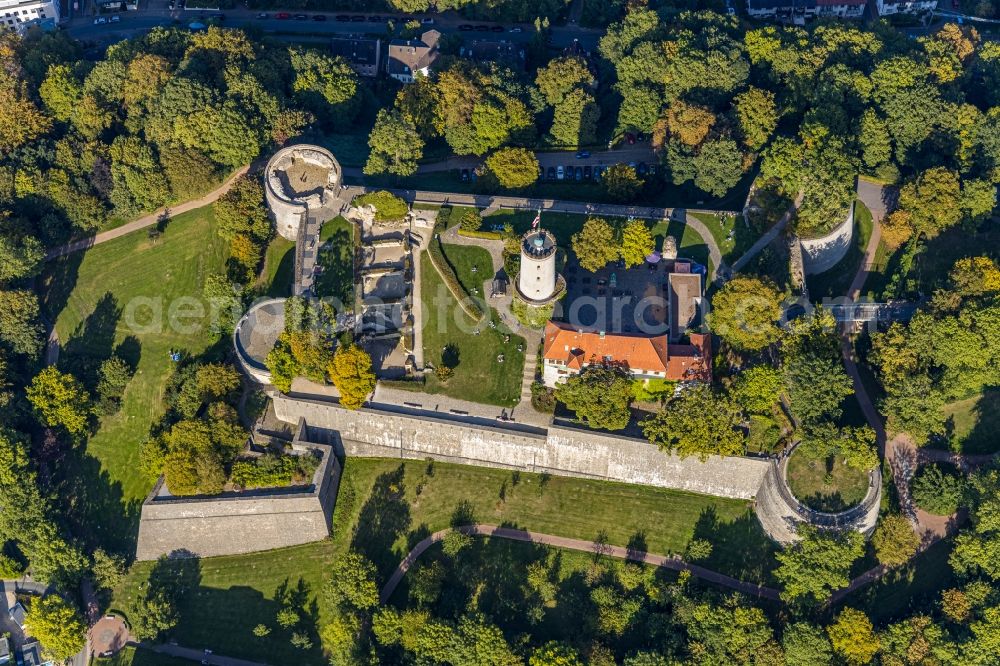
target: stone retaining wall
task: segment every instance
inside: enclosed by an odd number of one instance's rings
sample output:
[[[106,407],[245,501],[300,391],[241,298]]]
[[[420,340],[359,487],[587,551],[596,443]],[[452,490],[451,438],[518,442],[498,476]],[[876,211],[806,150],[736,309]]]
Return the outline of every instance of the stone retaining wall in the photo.
[[[854,205],[852,202],[846,220],[840,224],[829,233],[821,237],[806,239],[800,238],[805,274],[812,275],[824,272],[832,268],[846,256],[853,242],[854,222]]]
[[[298,397],[275,395],[273,403],[276,418],[291,423],[306,420],[309,440],[328,442],[341,455],[365,457],[431,458],[439,461],[648,485],[740,499],[753,499],[767,472],[769,463],[763,459],[713,456],[703,462],[694,457],[684,459],[665,453],[643,440],[554,426],[545,431],[532,431],[506,427],[465,423],[429,414],[411,415],[375,409],[346,410],[335,404]]]

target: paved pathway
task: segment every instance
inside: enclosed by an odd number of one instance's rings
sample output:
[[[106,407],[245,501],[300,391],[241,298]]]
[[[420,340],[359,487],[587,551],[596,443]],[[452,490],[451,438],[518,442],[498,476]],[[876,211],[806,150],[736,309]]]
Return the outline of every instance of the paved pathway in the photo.
[[[172,217],[213,203],[227,192],[238,178],[242,176],[249,170],[249,166],[244,166],[239,169],[225,182],[218,188],[203,197],[178,204],[171,208],[161,209],[155,212],[118,227],[87,238],[75,241],[50,249],[46,256],[46,260],[52,260],[123,236],[128,234],[157,224],[165,213]]]
[[[683,561],[679,557],[648,553],[594,542],[483,524],[478,524],[454,528],[465,534],[508,539],[598,554],[680,571],[687,571],[704,580],[739,591],[750,596],[775,600],[779,600],[779,591],[773,588],[751,584]],[[453,529],[449,528],[434,533],[418,543],[399,564],[380,592],[381,603],[385,604],[409,569],[422,553],[435,543],[439,542]]]
[[[438,192],[417,190],[391,189],[392,193],[411,203],[466,206],[492,210],[507,209],[513,210],[553,212],[614,217],[632,217],[657,221],[679,218],[699,234],[708,248],[712,272],[709,281],[714,281],[716,274],[723,265],[721,252],[712,234],[705,224],[689,213],[703,212],[712,214],[734,212],[727,211],[603,204],[561,200],[459,193]]]
[[[740,257],[733,262],[732,269],[734,273],[740,270],[765,247],[768,245],[782,232],[801,203],[801,194],[780,219],[766,232]]]
[[[141,643],[143,648],[156,652],[215,666],[269,666],[262,662],[255,662],[216,654],[206,651],[169,644],[153,644]]]
[[[881,226],[880,222],[881,216],[876,219],[873,214],[873,223],[871,235],[859,268],[853,279],[848,291],[847,295],[852,301],[856,301],[860,295],[863,289],[878,250],[881,238]]]

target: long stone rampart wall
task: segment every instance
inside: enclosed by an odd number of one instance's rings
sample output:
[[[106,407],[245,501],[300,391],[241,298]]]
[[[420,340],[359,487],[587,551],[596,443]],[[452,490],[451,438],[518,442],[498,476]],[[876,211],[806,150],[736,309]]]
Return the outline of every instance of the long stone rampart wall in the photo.
[[[464,423],[429,414],[411,415],[373,409],[350,411],[328,402],[278,395],[273,400],[276,418],[294,424],[303,418],[308,426],[308,438],[314,441],[327,440],[340,455],[366,457],[432,458],[440,461],[647,485],[742,499],[754,497],[768,470],[768,461],[753,458],[713,456],[703,462],[694,457],[684,459],[662,452],[646,441],[557,426],[550,427],[547,431],[530,432],[506,427]]]

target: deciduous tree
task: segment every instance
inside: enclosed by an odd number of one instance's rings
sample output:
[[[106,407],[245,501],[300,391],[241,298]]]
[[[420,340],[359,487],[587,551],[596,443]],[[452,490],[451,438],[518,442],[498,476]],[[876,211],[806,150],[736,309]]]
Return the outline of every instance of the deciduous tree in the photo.
[[[825,530],[806,524],[800,524],[798,531],[799,540],[775,555],[779,563],[774,573],[776,579],[783,584],[782,598],[789,602],[806,603],[824,603],[834,591],[849,585],[851,565],[864,554],[864,538],[860,533],[849,529],[835,531]]]
[[[743,431],[739,427],[741,421],[738,410],[726,396],[718,394],[710,386],[701,385],[682,391],[680,396],[670,401],[653,416],[642,422],[643,431],[648,440],[666,451],[675,451],[682,458],[696,454],[703,461],[710,455],[740,455],[745,452]]]
[[[45,425],[62,428],[72,435],[81,434],[87,430],[93,412],[93,408],[90,397],[81,382],[72,375],[59,372],[55,367],[49,366],[36,375],[26,390],[26,396]]]
[[[538,161],[532,151],[524,148],[501,148],[489,156],[485,162],[487,168],[495,176],[502,187],[510,189],[524,188],[534,184],[538,178],[539,172]]]
[[[910,560],[916,552],[920,544],[920,539],[908,520],[900,514],[890,514],[881,519],[871,539],[879,562],[890,567],[901,566]]]
[[[620,163],[608,167],[602,174],[601,179],[608,194],[613,200],[622,203],[627,203],[633,200],[642,188],[643,182],[638,176],[635,168],[629,165]]]
[[[414,125],[398,113],[383,109],[378,114],[368,141],[371,151],[364,168],[366,174],[388,173],[399,176],[409,176],[416,172],[418,162],[423,156],[424,142]]]
[[[622,236],[621,257],[627,267],[637,266],[643,264],[646,258],[655,248],[655,241],[649,228],[643,220],[636,219],[626,224],[622,230]]]
[[[329,376],[340,394],[340,404],[347,409],[357,409],[361,407],[375,388],[376,382],[375,374],[372,369],[372,361],[370,355],[357,345],[351,344],[346,346],[340,346],[334,354],[328,372]]]
[[[571,377],[564,383],[556,384],[555,397],[575,413],[577,418],[589,427],[595,429],[618,430],[625,428],[628,424],[630,417],[629,405],[632,398],[632,383],[630,375],[624,368],[593,364],[587,367],[579,374]]]
[[[41,643],[46,654],[59,661],[67,660],[82,650],[86,642],[87,626],[77,608],[69,604],[56,594],[50,594],[32,601],[26,619],[26,628],[30,635]]]
[[[713,331],[734,348],[752,351],[759,351],[778,341],[782,335],[777,323],[781,316],[780,295],[772,284],[759,278],[738,276],[728,282],[712,297],[712,310],[709,316],[709,323]]]
[[[875,633],[871,622],[865,613],[859,610],[851,608],[845,608],[838,614],[834,623],[827,628],[831,643],[835,652],[851,666],[862,666],[869,663],[878,652],[880,646],[878,637]]]
[[[619,251],[611,225],[601,218],[587,218],[581,230],[572,236],[571,243],[572,249],[581,267],[588,271],[595,272],[601,269],[609,263],[617,259],[619,255]]]

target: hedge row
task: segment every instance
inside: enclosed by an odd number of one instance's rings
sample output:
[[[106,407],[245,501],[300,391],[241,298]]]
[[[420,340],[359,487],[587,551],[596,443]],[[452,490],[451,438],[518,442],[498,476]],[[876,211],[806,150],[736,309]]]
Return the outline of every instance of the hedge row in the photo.
[[[480,307],[462,286],[449,262],[445,256],[439,238],[434,238],[429,245],[428,252],[431,262],[464,312],[475,321],[481,320],[485,314]]]
[[[459,228],[457,234],[464,237],[479,239],[494,240],[502,240],[503,237],[501,233],[492,231],[472,231]]]
[[[247,489],[288,486],[294,481],[303,481],[311,477],[319,463],[319,459],[312,455],[279,455],[267,454],[254,459],[238,460],[233,463],[231,476],[231,480],[234,485]]]

